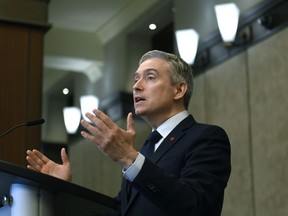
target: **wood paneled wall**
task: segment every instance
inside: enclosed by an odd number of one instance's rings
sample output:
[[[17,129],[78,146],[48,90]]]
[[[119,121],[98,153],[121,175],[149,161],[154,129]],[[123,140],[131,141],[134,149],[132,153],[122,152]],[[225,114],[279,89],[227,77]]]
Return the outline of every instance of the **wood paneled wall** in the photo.
[[[24,122],[41,118],[41,105],[42,83],[43,36],[46,31],[42,28],[28,25],[5,22],[0,22],[0,135],[14,126]],[[22,166],[26,166],[26,150],[34,148],[40,149],[41,126],[31,126],[18,128],[0,139],[0,160],[7,161]]]

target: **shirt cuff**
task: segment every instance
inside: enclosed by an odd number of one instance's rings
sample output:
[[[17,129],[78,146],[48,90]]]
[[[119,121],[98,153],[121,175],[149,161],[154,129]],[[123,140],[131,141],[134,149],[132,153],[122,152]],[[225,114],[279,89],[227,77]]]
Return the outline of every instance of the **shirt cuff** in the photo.
[[[145,159],[145,158],[142,154],[138,153],[138,155],[136,159],[131,165],[131,166],[126,169],[122,168],[124,169],[122,169],[123,177],[126,179],[131,182],[133,181],[140,171],[144,163]]]

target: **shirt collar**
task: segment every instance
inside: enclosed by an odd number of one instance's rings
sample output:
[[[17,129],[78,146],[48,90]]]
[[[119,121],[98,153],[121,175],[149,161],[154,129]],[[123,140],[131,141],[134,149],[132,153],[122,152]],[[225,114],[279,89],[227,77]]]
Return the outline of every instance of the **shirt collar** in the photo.
[[[188,110],[183,110],[185,111],[180,112],[175,115],[171,117],[160,125],[157,129],[158,132],[162,135],[162,139],[166,137],[179,123],[189,115],[187,111]]]

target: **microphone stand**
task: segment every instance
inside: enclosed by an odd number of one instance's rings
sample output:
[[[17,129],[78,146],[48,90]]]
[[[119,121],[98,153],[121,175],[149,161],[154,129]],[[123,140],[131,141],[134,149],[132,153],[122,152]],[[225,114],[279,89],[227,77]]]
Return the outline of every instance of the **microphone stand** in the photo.
[[[23,126],[28,126],[28,127],[30,126],[43,124],[45,121],[44,119],[38,119],[40,120],[29,121],[21,124],[15,125],[15,126],[11,128],[7,131],[0,135],[0,139],[5,136],[5,135],[9,133],[15,129]]]
[[[4,133],[0,135],[0,139],[5,136],[5,135],[9,133],[15,129],[26,125],[26,123],[22,123],[22,124],[17,125],[11,128],[7,131]]]

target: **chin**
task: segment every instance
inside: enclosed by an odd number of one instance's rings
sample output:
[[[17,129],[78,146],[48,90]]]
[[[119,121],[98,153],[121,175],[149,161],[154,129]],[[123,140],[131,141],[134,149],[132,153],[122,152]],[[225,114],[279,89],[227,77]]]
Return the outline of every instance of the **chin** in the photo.
[[[140,111],[137,109],[135,109],[135,113],[137,116],[141,116],[141,111]]]
[[[140,117],[143,117],[145,115],[145,111],[140,109],[135,109],[135,114]]]

